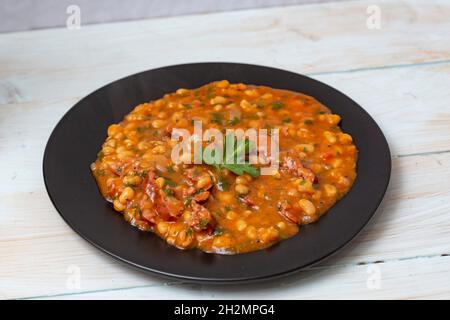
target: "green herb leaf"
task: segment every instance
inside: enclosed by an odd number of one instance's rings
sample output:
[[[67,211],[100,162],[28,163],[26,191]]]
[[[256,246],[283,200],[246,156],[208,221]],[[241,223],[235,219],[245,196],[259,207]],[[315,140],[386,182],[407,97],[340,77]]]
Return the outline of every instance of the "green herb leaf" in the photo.
[[[214,231],[214,236],[219,236],[223,234],[224,232],[222,228],[218,227],[216,227]]]
[[[278,110],[284,107],[284,103],[280,101],[276,101],[272,103],[272,109],[274,110]]]
[[[230,187],[230,183],[222,176],[219,176],[217,186],[220,192],[221,191],[228,191]]]
[[[241,121],[236,117],[235,117],[227,123],[229,123],[229,124],[234,126],[235,125],[236,125]]]
[[[192,197],[189,196],[185,198],[184,202],[184,206],[188,206],[191,205],[192,201]]]
[[[199,223],[199,228],[201,229],[205,229],[209,223],[210,221],[206,219],[201,219]]]
[[[212,113],[212,122],[216,123],[220,125],[224,124],[223,123],[223,115],[220,113]]]
[[[164,177],[165,181],[168,186],[175,187],[177,184],[173,181],[169,179]]]
[[[164,188],[164,193],[165,191],[166,195],[171,196],[175,195],[174,194],[173,190],[168,188],[166,188],[165,190]]]

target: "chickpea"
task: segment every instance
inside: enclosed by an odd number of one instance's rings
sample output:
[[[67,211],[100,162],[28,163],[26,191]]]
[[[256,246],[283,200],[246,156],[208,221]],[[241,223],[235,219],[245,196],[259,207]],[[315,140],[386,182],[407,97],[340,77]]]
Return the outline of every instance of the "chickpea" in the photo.
[[[334,197],[337,193],[337,188],[334,186],[330,184],[325,184],[324,187],[325,192],[327,196],[332,197]]]
[[[104,155],[109,155],[114,153],[115,151],[115,149],[111,147],[107,146],[106,146],[102,148],[102,151]]]
[[[298,191],[303,192],[311,193],[314,192],[314,189],[312,184],[311,181],[307,180],[297,179],[296,182]]]
[[[123,183],[129,185],[138,185],[142,182],[142,178],[141,178],[138,176],[125,176],[123,180]]]
[[[215,97],[211,99],[210,98],[210,103],[211,105],[220,104],[224,104],[228,101],[227,100],[225,97],[221,96],[217,96]]]
[[[240,106],[245,110],[251,110],[253,107],[253,105],[249,102],[247,100],[243,99],[240,103]]]
[[[338,181],[338,184],[345,186],[349,186],[351,182],[350,181],[348,178],[341,176]]]
[[[187,94],[189,91],[188,89],[181,88],[177,90],[176,93],[176,94],[181,95]]]
[[[124,204],[128,201],[126,200],[132,200],[135,195],[135,194],[134,190],[130,187],[126,187],[122,192],[120,196],[119,197],[119,201],[123,204]]]
[[[264,243],[268,243],[276,239],[279,235],[279,231],[273,227],[270,227],[266,229],[264,228],[260,228],[258,231],[258,235],[262,242]]]
[[[219,248],[226,248],[230,247],[232,242],[231,240],[228,236],[224,235],[216,237],[215,237],[213,241],[213,246]]]
[[[165,119],[167,117],[167,113],[162,111],[163,112],[159,112],[157,115],[158,118],[161,119]]]
[[[185,240],[187,235],[185,230],[181,230],[183,231],[180,231],[177,237],[177,242],[179,243],[181,242],[182,244]]]
[[[262,95],[261,98],[267,100],[274,98],[272,97],[274,96],[270,93],[266,93]]]
[[[114,124],[113,124],[108,127],[108,136],[114,136],[119,133],[121,133],[123,129],[120,125]]]
[[[214,106],[214,110],[217,111],[221,111],[223,109],[223,105],[221,104],[217,104]]]
[[[140,141],[137,145],[138,150],[142,151],[146,150],[150,148],[150,144],[146,141]]]
[[[119,211],[123,211],[125,208],[125,204],[123,204],[117,199],[113,201],[113,205],[115,210]]]
[[[181,112],[177,112],[173,113],[173,114],[171,118],[174,123],[176,123],[182,119],[183,119],[184,116],[183,115]]]
[[[232,204],[235,200],[235,199],[234,195],[230,192],[219,192],[218,194],[217,192],[217,197],[222,203],[227,204]]]
[[[247,223],[243,220],[238,220],[236,223],[236,227],[238,231],[242,231],[247,227]]]
[[[256,239],[257,235],[257,232],[255,227],[253,226],[249,226],[247,229],[246,233],[248,238],[252,239]]]
[[[235,182],[236,180],[236,184],[247,184],[248,180],[243,176],[237,176]]]
[[[286,223],[281,221],[282,222],[277,223],[277,227],[281,230],[284,230],[286,227]]]
[[[310,216],[315,214],[316,213],[316,209],[313,203],[310,201],[306,199],[302,199],[298,201],[298,204],[300,207],[305,213],[305,214]]]
[[[229,220],[233,220],[237,218],[238,216],[238,214],[234,211],[228,211],[227,215],[226,216],[227,219]]]
[[[224,88],[228,87],[230,83],[229,82],[228,80],[223,80],[218,82],[217,81],[216,86],[219,88]]]
[[[211,186],[212,182],[211,178],[209,174],[207,174],[203,176],[197,181],[196,186],[197,189],[203,189],[207,187]]]
[[[235,86],[240,90],[245,90],[247,87],[248,86],[242,83],[240,83]]]
[[[115,148],[117,143],[117,141],[115,139],[111,138],[112,139],[108,139],[105,144],[107,146],[112,147],[110,148]]]
[[[164,101],[163,99],[159,99],[157,100],[156,100],[154,104],[155,104],[156,107],[160,107],[164,105]]]
[[[117,152],[117,150],[116,150],[117,154],[117,158],[120,160],[123,160],[134,157],[135,154],[131,151],[129,151]]]
[[[169,228],[169,224],[168,223],[164,221],[161,221],[157,223],[157,228],[158,232],[162,235],[164,235],[168,232]]]
[[[323,134],[325,138],[328,142],[332,144],[336,142],[337,140],[337,139],[334,133],[333,133],[329,131],[325,131]]]
[[[314,192],[312,196],[312,199],[318,201],[320,200],[322,196],[322,192],[318,190]]]
[[[325,115],[326,120],[331,124],[333,125],[337,125],[341,120],[341,117],[339,115],[333,114],[327,114],[329,115]]]
[[[348,134],[344,133],[340,133],[339,136],[339,142],[343,144],[350,144],[353,140],[353,138]]]
[[[249,90],[245,90],[244,92],[247,96],[252,97],[257,97],[259,96],[259,92],[255,89],[247,89]]]
[[[190,220],[192,215],[191,211],[187,210],[185,210],[182,215],[182,219],[185,221],[189,221]]]
[[[249,192],[249,187],[243,184],[237,184],[235,187],[235,191],[240,194],[243,195],[248,194]]]
[[[159,119],[157,119],[152,121],[152,127],[157,129],[162,128],[165,126],[166,122],[166,121]]]
[[[157,146],[152,149],[152,153],[157,154],[162,154],[166,152],[166,147],[161,145],[159,146]]]
[[[166,182],[164,178],[162,177],[158,177],[155,181],[155,183],[160,189],[164,187]]]
[[[336,158],[338,159],[334,159],[331,161],[331,165],[333,168],[337,168],[340,167],[343,161],[342,159]]]

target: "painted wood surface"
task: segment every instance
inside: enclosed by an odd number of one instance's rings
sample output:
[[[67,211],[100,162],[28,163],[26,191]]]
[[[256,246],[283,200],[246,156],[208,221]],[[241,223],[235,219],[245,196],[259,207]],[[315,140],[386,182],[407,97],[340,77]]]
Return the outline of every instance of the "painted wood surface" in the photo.
[[[57,29],[0,35],[0,162],[2,166],[0,192],[0,298],[223,298],[228,299],[251,298],[450,298],[450,182],[450,40],[450,3],[446,1],[356,1],[276,8],[88,26],[76,31]],[[386,198],[376,216],[356,239],[338,254],[316,266],[280,281],[252,285],[226,286],[192,285],[147,275],[116,262],[82,240],[60,218],[46,194],[41,171],[43,150],[51,131],[63,114],[81,98],[104,84],[132,73],[166,65],[197,61],[233,61],[267,65],[307,74],[344,92],[363,106],[374,118],[387,136],[393,157],[392,179]],[[380,31],[366,28],[367,7],[374,4],[380,6],[382,22]],[[73,285],[74,276],[79,271],[80,286]]]

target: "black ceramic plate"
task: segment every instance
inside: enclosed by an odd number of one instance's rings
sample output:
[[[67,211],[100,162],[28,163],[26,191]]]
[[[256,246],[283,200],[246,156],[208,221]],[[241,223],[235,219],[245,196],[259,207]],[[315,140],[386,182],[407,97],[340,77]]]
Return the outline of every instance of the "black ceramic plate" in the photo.
[[[66,113],[53,131],[46,146],[43,165],[45,183],[52,202],[65,221],[80,235],[98,248],[114,257],[138,268],[158,274],[193,281],[213,282],[217,283],[261,280],[291,273],[328,257],[354,238],[374,214],[382,199],[389,182],[391,166],[390,153],[386,140],[376,123],[359,105],[340,92],[318,81],[290,72],[267,67],[233,63],[199,63],[165,67],[136,74],[111,83],[85,97]],[[140,231],[127,223],[100,194],[89,168],[106,137],[107,126],[118,122],[138,104],[158,98],[179,88],[194,88],[221,79],[301,92],[314,97],[341,116],[343,131],[352,135],[359,151],[357,178],[349,193],[316,223],[304,227],[298,234],[267,249],[245,254],[227,256],[204,253],[198,250],[183,251],[168,245],[153,233]]]

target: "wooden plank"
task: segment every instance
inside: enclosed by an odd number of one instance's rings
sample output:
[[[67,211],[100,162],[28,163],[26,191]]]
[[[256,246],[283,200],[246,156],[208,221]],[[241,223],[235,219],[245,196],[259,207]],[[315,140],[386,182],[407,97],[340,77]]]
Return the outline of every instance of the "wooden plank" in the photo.
[[[361,234],[347,247],[337,255],[321,264],[319,268],[332,269],[340,265],[346,266],[377,261],[388,261],[420,256],[434,256],[449,253],[450,241],[450,223],[447,217],[450,208],[450,204],[447,200],[450,195],[450,189],[444,185],[450,173],[450,152],[441,155],[403,157],[395,159],[392,181],[383,209]],[[0,241],[0,255],[9,263],[0,265],[0,296],[7,298],[66,293],[67,268],[73,265],[81,267],[84,280],[83,291],[144,285],[163,285],[165,281],[151,276],[144,276],[139,272],[121,265],[92,247],[72,232],[47,203],[44,207],[32,210],[33,214],[39,213],[39,219],[52,225],[53,230],[40,232],[40,222],[36,231],[32,231],[33,221],[39,221],[29,216],[28,221],[15,212],[9,219],[2,215],[2,234],[10,228],[16,231]],[[7,208],[1,212],[14,212],[14,208]],[[19,212],[25,215],[26,207],[24,207]],[[420,189],[416,186],[420,181]],[[2,197],[0,204],[6,198]]]
[[[57,299],[195,299],[225,299],[235,301],[241,299],[446,299],[450,297],[448,270],[450,266],[450,257],[435,257],[397,261],[367,265],[349,265],[326,269],[317,269],[303,271],[292,277],[259,284],[245,285],[239,285],[239,289],[235,286],[215,286],[182,284],[162,287],[146,286],[121,290],[104,291],[53,297]]]
[[[0,35],[0,79],[1,103],[40,101],[82,96],[113,80],[136,72],[166,65],[203,61],[236,61],[275,66],[303,73],[312,73],[363,68],[383,67],[389,65],[408,64],[450,59],[450,43],[445,41],[450,30],[450,3],[444,0],[434,1],[416,0],[406,1],[374,1],[370,0],[307,6],[299,6],[241,11],[207,15],[200,15],[89,26],[76,30],[58,29]],[[379,31],[366,28],[367,7],[378,3],[382,13],[382,26]]]

